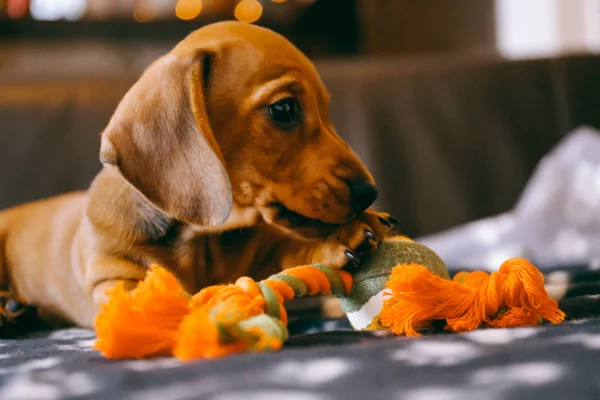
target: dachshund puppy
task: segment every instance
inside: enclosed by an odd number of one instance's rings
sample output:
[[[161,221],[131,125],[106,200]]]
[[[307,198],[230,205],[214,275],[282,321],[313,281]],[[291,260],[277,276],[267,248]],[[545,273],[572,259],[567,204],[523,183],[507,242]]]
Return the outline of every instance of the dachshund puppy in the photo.
[[[332,126],[328,116],[329,96],[313,64],[287,40],[270,30],[244,23],[221,22],[194,31],[167,54],[152,64],[126,93],[101,136],[100,160],[104,165],[87,192],[77,192],[18,206],[0,213],[0,288],[38,308],[40,317],[53,326],[91,326],[108,289],[122,281],[130,289],[145,277],[148,267],[155,263],[169,268],[191,292],[208,285],[230,282],[245,274],[260,279],[283,268],[310,263],[321,263],[340,268],[357,264],[361,255],[372,251],[391,229],[390,216],[369,210],[377,195],[373,177]]]

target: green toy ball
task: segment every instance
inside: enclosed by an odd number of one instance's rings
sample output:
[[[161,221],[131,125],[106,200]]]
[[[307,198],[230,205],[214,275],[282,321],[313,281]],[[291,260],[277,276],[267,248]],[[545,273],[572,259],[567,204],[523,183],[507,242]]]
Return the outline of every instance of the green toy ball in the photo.
[[[432,250],[403,236],[396,236],[384,240],[379,249],[360,265],[354,275],[354,281],[351,293],[346,297],[340,299],[342,307],[354,330],[377,330],[382,328],[378,323],[378,318],[383,306],[383,302],[386,298],[386,284],[394,267],[404,264],[416,263],[426,267],[434,274],[445,279],[450,279],[446,265],[438,255]]]

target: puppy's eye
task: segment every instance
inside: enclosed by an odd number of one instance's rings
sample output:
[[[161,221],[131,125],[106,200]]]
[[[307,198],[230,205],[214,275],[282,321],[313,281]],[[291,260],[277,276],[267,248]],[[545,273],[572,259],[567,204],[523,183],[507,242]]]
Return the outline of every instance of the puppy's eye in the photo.
[[[271,120],[279,127],[283,129],[289,129],[295,126],[300,121],[300,108],[297,99],[291,97],[285,98],[269,105],[268,110]]]

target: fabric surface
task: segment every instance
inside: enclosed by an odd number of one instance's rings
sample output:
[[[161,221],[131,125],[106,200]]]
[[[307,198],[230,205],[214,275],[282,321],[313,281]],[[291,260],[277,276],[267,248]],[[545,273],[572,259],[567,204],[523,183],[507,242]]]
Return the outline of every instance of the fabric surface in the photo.
[[[543,327],[476,331],[464,334],[442,334],[418,338],[394,338],[351,332],[344,321],[329,321],[328,325],[317,325],[311,329],[337,329],[328,333],[294,336],[284,350],[274,353],[236,355],[230,358],[195,362],[187,366],[173,359],[114,361],[105,359],[90,348],[93,342],[93,333],[78,329],[58,331],[44,337],[0,342],[0,398],[4,400],[43,400],[75,398],[162,400],[182,399],[241,400],[284,400],[382,399],[423,400],[478,399],[591,399],[600,397],[600,374],[596,363],[600,355],[600,319],[590,319]]]
[[[584,266],[571,266],[567,268],[545,270],[547,285],[560,300],[559,304],[570,319],[562,324],[510,329],[488,329],[459,334],[444,332],[441,325],[438,333],[416,338],[396,337],[387,332],[355,332],[346,319],[305,318],[292,320],[289,325],[291,337],[282,351],[270,353],[242,354],[220,359],[184,363],[172,358],[144,360],[107,360],[92,348],[95,338],[94,332],[80,329],[68,329],[46,333],[42,332],[19,339],[0,341],[0,400],[47,400],[76,398],[162,400],[204,399],[217,400],[284,400],[383,399],[414,400],[495,399],[563,399],[567,395],[580,399],[600,397],[600,373],[596,366],[600,351],[600,271]],[[459,270],[451,270],[453,276]]]
[[[95,332],[79,329],[42,332],[14,340],[0,340],[0,400],[47,400],[76,398],[161,400],[180,399],[243,400],[273,400],[394,399],[420,400],[487,399],[563,399],[565,395],[585,399],[600,395],[600,373],[595,367],[600,348],[600,270],[581,265],[558,268],[543,268],[547,290],[559,303],[560,308],[567,313],[568,320],[562,324],[512,329],[490,329],[452,335],[439,326],[436,333],[417,338],[396,337],[386,332],[355,332],[346,319],[296,318],[289,322],[290,338],[283,350],[274,353],[242,354],[215,360],[207,360],[186,364],[171,358],[144,360],[108,360],[92,349],[95,339]],[[460,271],[452,268],[451,276]]]
[[[519,199],[511,210],[500,215],[466,224],[447,231],[416,239],[431,248],[449,265],[463,268],[495,270],[503,260],[512,257],[525,257],[536,265],[551,266],[589,265],[600,266],[600,182],[600,131],[587,127],[581,127],[571,132],[543,157],[522,191]]]

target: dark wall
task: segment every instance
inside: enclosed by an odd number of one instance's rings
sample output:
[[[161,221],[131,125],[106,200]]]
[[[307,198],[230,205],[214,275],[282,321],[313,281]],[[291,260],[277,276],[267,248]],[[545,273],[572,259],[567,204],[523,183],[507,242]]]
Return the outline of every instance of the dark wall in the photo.
[[[493,51],[495,44],[495,21],[494,0],[358,0],[358,14],[360,19],[362,50],[369,54],[385,55],[462,52],[467,51]]]

